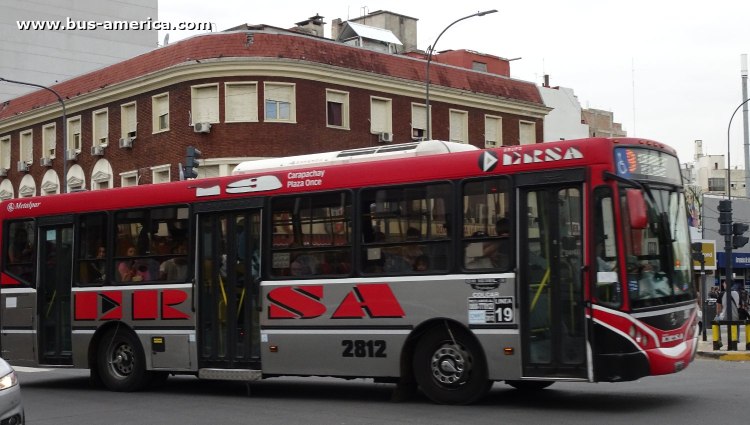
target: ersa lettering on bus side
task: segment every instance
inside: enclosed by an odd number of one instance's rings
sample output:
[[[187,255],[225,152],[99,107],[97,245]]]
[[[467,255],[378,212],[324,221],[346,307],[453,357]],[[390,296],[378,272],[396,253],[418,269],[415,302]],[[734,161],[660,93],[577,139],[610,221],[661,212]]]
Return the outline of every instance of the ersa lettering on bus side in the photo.
[[[295,187],[308,187],[321,186],[323,182],[323,178],[326,170],[310,170],[312,171],[298,172],[289,172],[287,175],[287,181],[286,188]]]

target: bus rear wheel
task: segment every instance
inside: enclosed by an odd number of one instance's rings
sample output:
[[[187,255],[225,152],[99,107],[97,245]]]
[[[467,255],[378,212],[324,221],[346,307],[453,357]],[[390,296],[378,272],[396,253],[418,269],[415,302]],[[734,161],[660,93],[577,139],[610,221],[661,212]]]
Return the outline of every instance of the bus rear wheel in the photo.
[[[414,354],[413,367],[416,381],[425,394],[434,402],[441,404],[469,404],[478,400],[486,394],[492,384],[488,379],[487,365],[480,347],[477,342],[457,327],[451,328],[451,334],[447,331],[444,325],[440,324],[429,330],[419,341]]]
[[[99,374],[105,386],[112,391],[123,392],[130,392],[142,389],[149,385],[151,381],[151,372],[147,371],[145,365],[145,356],[139,340],[132,332],[120,330],[119,328],[112,328],[101,339],[97,354],[97,366],[99,370]]]

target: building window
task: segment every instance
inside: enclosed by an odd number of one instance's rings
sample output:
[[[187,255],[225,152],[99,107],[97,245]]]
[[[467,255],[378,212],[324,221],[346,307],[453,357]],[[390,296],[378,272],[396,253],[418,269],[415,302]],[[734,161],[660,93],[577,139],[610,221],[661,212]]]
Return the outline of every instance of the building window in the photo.
[[[52,123],[44,126],[43,129],[43,157],[53,159],[55,158],[56,140],[56,124]]]
[[[345,129],[349,129],[349,93],[341,91],[331,90],[326,90],[326,103],[327,125],[329,127]]]
[[[138,185],[138,171],[136,170],[120,173],[121,179],[121,187],[125,187],[136,186]]]
[[[265,110],[265,121],[296,122],[295,94],[295,85],[283,83],[264,83]]]
[[[472,63],[472,69],[478,71],[487,72],[487,64],[485,63],[474,61]]]
[[[191,125],[204,122],[211,123],[219,123],[219,88],[218,84],[211,84],[191,87]]]
[[[243,82],[241,83],[225,83],[225,122],[258,122],[258,104],[257,83],[253,82]]]
[[[502,118],[495,116],[485,115],[485,148],[492,148],[502,146]]]
[[[163,165],[151,167],[152,173],[152,184],[165,183],[170,182],[170,164],[165,164],[167,165]]]
[[[137,135],[137,106],[136,102],[132,102],[121,106],[121,138],[126,138],[135,139]]]
[[[464,111],[454,110],[449,110],[450,120],[450,142],[468,143],[468,112]]]
[[[426,106],[422,104],[411,103],[412,111],[412,117],[411,121],[412,133],[412,140],[423,140],[427,137],[426,124],[427,117],[426,114]],[[432,126],[430,123],[430,127]]]
[[[81,117],[79,116],[68,119],[67,130],[67,150],[74,150],[80,153],[81,147]]]
[[[100,146],[104,147],[108,145],[108,109],[101,109],[103,110],[93,111],[93,146]]]
[[[169,130],[169,93],[165,93],[158,95],[152,97],[152,132],[157,133],[167,131]]]
[[[709,178],[708,181],[708,190],[710,191],[721,192],[725,191],[725,178]]]
[[[371,133],[375,134],[382,133],[392,133],[392,103],[391,99],[371,97]]]
[[[28,165],[33,163],[33,133],[31,129],[20,134],[20,141],[21,139],[20,148],[20,155],[21,161],[25,161]]]
[[[10,135],[0,139],[0,168],[8,170],[10,169],[11,159],[10,161],[11,151],[11,139]]]
[[[534,144],[536,143],[536,131],[534,122],[520,121],[519,124],[519,144],[523,145]]]

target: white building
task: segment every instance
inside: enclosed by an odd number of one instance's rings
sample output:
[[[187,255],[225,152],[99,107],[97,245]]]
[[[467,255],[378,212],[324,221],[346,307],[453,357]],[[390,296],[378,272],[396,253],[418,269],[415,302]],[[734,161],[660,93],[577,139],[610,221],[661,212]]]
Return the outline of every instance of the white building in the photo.
[[[543,86],[539,87],[540,92],[545,105],[554,109],[544,118],[544,129],[543,142],[549,142],[563,140],[569,140],[589,137],[589,126],[582,123],[581,106],[572,89],[561,87],[549,87],[548,82]]]
[[[726,194],[726,188],[727,170],[724,155],[704,155],[702,140],[695,140],[695,147],[694,162],[682,165],[682,172],[685,183],[695,185],[700,187],[702,193],[707,193],[721,195]],[[734,168],[730,172],[732,195],[734,197],[746,197],[744,169]]]
[[[110,0],[0,0],[0,77],[49,86],[61,81],[134,57],[157,47],[158,36],[156,30],[81,30],[19,29],[19,21],[48,21],[67,26],[69,18],[73,22],[90,21],[98,22],[113,21],[157,21],[158,0],[130,0],[126,1]],[[37,89],[32,87],[0,82],[0,103]]]

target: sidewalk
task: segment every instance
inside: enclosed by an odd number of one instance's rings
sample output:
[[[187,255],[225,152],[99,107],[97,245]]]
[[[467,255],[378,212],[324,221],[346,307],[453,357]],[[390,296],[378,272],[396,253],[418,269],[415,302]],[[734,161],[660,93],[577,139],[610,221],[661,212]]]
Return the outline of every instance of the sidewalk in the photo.
[[[719,351],[713,351],[713,342],[711,328],[707,329],[707,341],[702,341],[702,333],[699,337],[699,341],[696,356],[698,358],[731,361],[750,361],[750,351],[745,350],[745,335],[744,326],[740,326],[740,331],[738,337],[737,351],[727,351],[726,332],[726,328],[722,326],[721,339],[724,344]]]

